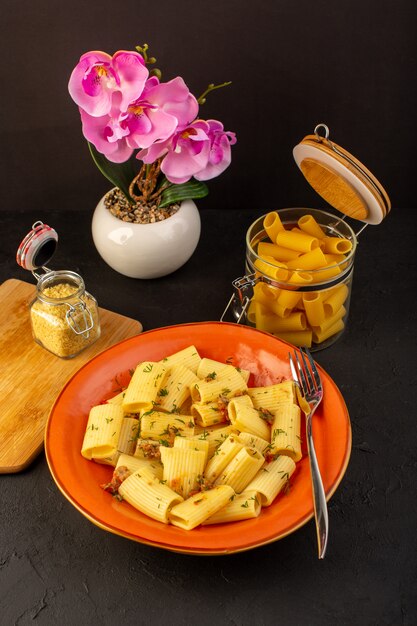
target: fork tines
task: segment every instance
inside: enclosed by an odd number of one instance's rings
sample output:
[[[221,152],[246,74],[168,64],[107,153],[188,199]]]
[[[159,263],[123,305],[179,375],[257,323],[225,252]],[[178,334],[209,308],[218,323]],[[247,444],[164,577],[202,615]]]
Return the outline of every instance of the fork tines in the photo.
[[[310,352],[307,348],[300,347],[299,350],[300,358],[296,350],[294,350],[294,354],[296,365],[295,364],[290,353],[289,356],[290,365],[294,380],[297,380],[305,393],[311,392],[316,389],[321,391],[321,380],[315,364]]]

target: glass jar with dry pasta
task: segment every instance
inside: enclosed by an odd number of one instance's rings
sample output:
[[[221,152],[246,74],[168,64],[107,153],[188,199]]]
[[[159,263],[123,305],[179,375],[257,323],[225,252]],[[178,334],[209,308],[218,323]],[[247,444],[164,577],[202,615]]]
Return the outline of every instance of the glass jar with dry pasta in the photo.
[[[232,307],[236,319],[278,336],[292,344],[318,350],[333,344],[343,333],[348,317],[355,254],[358,236],[368,224],[379,224],[390,212],[391,204],[387,193],[375,176],[355,157],[329,138],[329,128],[324,124],[317,124],[313,135],[308,135],[293,148],[294,159],[306,180],[317,193],[343,216],[339,217],[318,209],[288,208],[270,212],[256,220],[249,228],[246,239],[246,275],[232,282],[235,290],[221,318]],[[346,221],[346,217],[362,222],[361,228],[355,233]]]
[[[29,306],[33,338],[39,345],[61,358],[72,358],[97,340],[100,334],[99,312],[97,302],[93,296],[86,291],[83,279],[79,274],[69,270],[54,271],[45,266],[55,251],[58,238],[56,231],[41,222],[36,222],[19,247],[17,254],[17,262],[25,269],[30,270],[37,280],[36,296]]]
[[[234,282],[240,296],[235,299],[235,317],[244,316],[247,324],[278,336],[292,344],[317,349],[329,346],[341,335],[347,322],[356,247],[356,236],[350,226],[340,218],[321,210],[292,208],[268,213],[254,222],[247,232],[246,245],[246,277]]]

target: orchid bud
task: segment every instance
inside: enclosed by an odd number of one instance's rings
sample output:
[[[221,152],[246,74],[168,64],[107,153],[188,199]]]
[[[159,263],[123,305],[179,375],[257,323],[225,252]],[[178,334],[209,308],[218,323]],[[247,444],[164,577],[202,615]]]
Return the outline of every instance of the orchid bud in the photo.
[[[151,75],[149,76],[155,76],[160,80],[162,76],[162,71],[157,68],[155,68],[151,70],[149,74]]]

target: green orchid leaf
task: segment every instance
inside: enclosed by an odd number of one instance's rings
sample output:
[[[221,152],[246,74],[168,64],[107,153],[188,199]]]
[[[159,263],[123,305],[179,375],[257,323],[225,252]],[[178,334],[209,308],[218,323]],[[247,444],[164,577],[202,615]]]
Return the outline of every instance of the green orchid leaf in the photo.
[[[122,163],[115,163],[111,162],[90,143],[88,141],[88,146],[93,160],[100,171],[112,184],[120,189],[126,197],[130,203],[134,202],[129,194],[129,187],[133,179],[137,173],[134,169],[132,160],[130,159]]]
[[[174,203],[180,203],[182,200],[202,198],[208,195],[208,188],[206,184],[200,181],[193,179],[183,184],[171,184],[161,193],[161,202],[159,206],[162,208]],[[165,179],[161,182],[161,187],[169,182]]]

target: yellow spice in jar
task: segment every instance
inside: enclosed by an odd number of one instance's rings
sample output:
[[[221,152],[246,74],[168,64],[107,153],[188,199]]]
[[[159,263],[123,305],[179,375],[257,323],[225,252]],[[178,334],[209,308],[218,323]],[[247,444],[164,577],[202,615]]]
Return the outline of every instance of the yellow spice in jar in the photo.
[[[35,340],[46,349],[60,357],[73,357],[86,347],[91,344],[99,337],[100,331],[96,301],[89,294],[84,293],[76,298],[70,299],[78,291],[78,287],[70,283],[62,282],[43,289],[41,294],[57,302],[49,303],[37,298],[31,308],[31,317],[32,329]],[[76,329],[82,330],[89,326],[90,318],[88,312],[90,312],[94,323],[92,329],[78,335],[71,326],[66,314],[70,309],[68,305],[76,307],[72,314],[72,318]],[[83,311],[82,304],[87,310]]]

